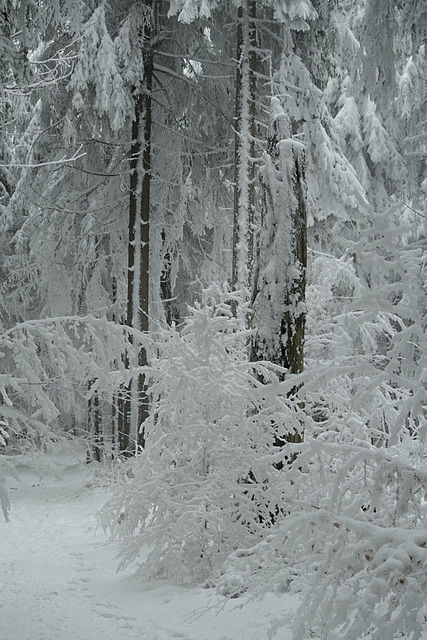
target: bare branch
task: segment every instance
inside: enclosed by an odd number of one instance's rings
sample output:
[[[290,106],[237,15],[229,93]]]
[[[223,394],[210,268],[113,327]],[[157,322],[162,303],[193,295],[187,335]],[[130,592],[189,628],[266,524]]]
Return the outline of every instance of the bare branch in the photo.
[[[30,163],[10,163],[0,164],[0,167],[7,168],[36,168],[46,166],[63,165],[67,163],[72,162],[76,160],[85,156],[87,152],[79,153],[83,146],[82,144],[72,157],[68,158],[64,156],[63,158],[56,160],[32,164]]]

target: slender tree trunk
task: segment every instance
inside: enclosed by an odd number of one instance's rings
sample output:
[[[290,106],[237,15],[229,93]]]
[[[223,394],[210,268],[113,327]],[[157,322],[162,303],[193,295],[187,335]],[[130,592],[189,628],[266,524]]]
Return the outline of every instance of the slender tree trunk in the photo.
[[[171,272],[171,259],[170,254],[167,250],[163,260],[163,267],[160,280],[160,284],[161,300],[162,298],[166,323],[170,326],[175,318],[174,317],[172,305],[172,295]],[[165,243],[165,234],[163,230],[162,236],[163,246]]]
[[[255,173],[254,157],[256,88],[255,72],[256,68],[256,1],[249,0],[238,8],[236,85],[235,116],[235,180],[234,203],[233,246],[232,283],[233,290],[241,290],[245,299],[249,300],[251,291],[254,253]]]
[[[121,455],[125,455],[129,452],[130,446],[130,422],[128,418],[125,419],[125,414],[129,411],[130,403],[126,400],[131,387],[127,388],[122,387],[119,391],[117,399],[117,436],[116,434],[117,441],[118,453]]]
[[[132,125],[132,144],[130,158],[129,240],[128,247],[128,282],[127,325],[146,333],[149,328],[149,299],[150,267],[149,263],[150,237],[149,227],[150,221],[151,157],[152,108],[153,52],[151,48],[152,27],[146,24],[144,38],[146,45],[144,52],[144,77],[141,87],[134,87],[134,119]],[[121,450],[129,452],[145,446],[145,438],[141,426],[148,416],[149,406],[145,375],[140,373],[131,383],[124,402]],[[138,363],[141,367],[147,365],[147,354],[145,348],[141,348],[138,357]],[[151,0],[148,0],[145,5],[151,7]]]
[[[90,439],[90,449],[91,453],[88,452],[87,461],[94,460],[98,462],[101,462],[103,458],[103,436],[101,412],[99,405],[99,397],[97,392],[95,391],[88,400],[88,431]],[[89,392],[95,381],[93,380],[88,383],[88,390]]]

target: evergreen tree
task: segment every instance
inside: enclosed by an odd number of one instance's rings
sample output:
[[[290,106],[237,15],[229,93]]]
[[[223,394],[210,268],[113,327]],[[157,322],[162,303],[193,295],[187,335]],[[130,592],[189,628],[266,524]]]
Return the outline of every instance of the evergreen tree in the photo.
[[[208,34],[199,41],[194,40],[193,27],[187,27],[187,40],[164,25],[174,21],[165,17],[165,3],[156,3],[155,34],[150,38],[142,33],[150,9],[139,3],[125,3],[113,9],[100,2],[97,7],[82,14],[80,23],[66,21],[66,32],[60,31],[53,45],[47,45],[38,56],[41,63],[61,56],[72,35],[72,46],[78,54],[69,70],[69,79],[58,83],[55,92],[38,89],[41,97],[34,122],[42,131],[30,142],[32,153],[37,153],[36,169],[23,170],[32,179],[30,188],[23,181],[13,203],[17,218],[9,206],[8,215],[19,233],[20,243],[14,245],[14,255],[7,269],[16,271],[20,262],[20,278],[10,282],[7,306],[20,294],[22,300],[34,305],[31,317],[92,312],[148,329],[148,317],[155,323],[165,317],[161,309],[161,288],[169,282],[169,298],[185,289],[178,279],[197,280],[201,256],[217,261],[216,271],[223,280],[223,240],[227,234],[227,224],[216,224],[217,206],[225,198],[216,185],[228,164],[222,159],[229,154],[225,141],[231,133],[226,126],[221,140],[206,153],[205,146],[211,126],[203,127],[199,135],[194,136],[194,123],[200,124],[200,115],[193,103],[209,104],[214,79],[187,71],[192,63],[191,52],[196,45],[204,65],[214,64],[214,44]],[[141,75],[145,52],[156,46],[157,68],[154,78],[157,94],[150,126],[155,133],[136,136],[136,127],[145,127],[146,76]],[[132,419],[132,425],[120,424],[119,429],[126,432],[121,448],[127,449],[136,438],[138,426],[146,416],[146,400],[140,404],[135,397],[133,413],[123,407],[121,414]],[[132,241],[142,202],[146,220],[154,213],[155,221],[149,234],[147,221],[138,227],[147,234],[141,245]],[[144,306],[134,297],[140,293],[133,262],[143,254]],[[126,276],[123,257],[126,245],[127,226],[129,256],[127,304],[124,295]],[[148,168],[149,154],[148,142],[154,146],[152,167]],[[130,191],[127,214],[123,190]],[[134,315],[134,309],[141,309],[142,325]],[[143,392],[144,386],[141,379],[133,388]],[[29,304],[24,311],[21,305],[21,318],[28,317]],[[212,114],[220,110],[214,96]],[[139,155],[144,148],[145,152],[145,169]],[[212,186],[220,194],[213,203]],[[178,300],[177,309],[183,309],[185,300]],[[131,165],[126,164],[127,149],[131,155]],[[220,255],[210,257],[210,246]],[[170,109],[171,99],[176,103],[175,113]],[[183,88],[191,88],[190,94],[184,97]],[[32,262],[32,269],[27,271],[28,257]],[[141,353],[141,363],[146,362],[146,354]],[[71,163],[62,160],[77,156]],[[179,216],[171,214],[178,207]],[[65,29],[63,22],[55,28]],[[180,58],[188,50],[190,55]]]
[[[153,545],[143,568],[151,575],[202,580],[236,596],[251,584],[296,589],[303,595],[294,636],[371,637],[420,636],[425,596],[425,480],[422,461],[426,414],[425,195],[425,9],[422,2],[335,2],[299,0],[227,3],[190,0],[159,1],[79,2],[64,3],[0,3],[3,106],[1,193],[2,256],[0,445],[5,448],[14,434],[24,449],[29,441],[45,445],[60,417],[62,430],[71,428],[71,412],[82,426],[89,414],[93,458],[122,430],[121,451],[137,448],[139,425],[144,422],[145,449],[129,466],[134,474],[106,507],[103,524],[124,541],[123,562],[138,558],[143,541]],[[187,311],[204,285],[228,280],[243,293],[236,318],[237,291],[213,287]],[[253,360],[247,359],[248,332],[242,329],[241,317],[253,318]],[[8,500],[0,478],[0,499],[7,514]],[[253,315],[246,302],[254,279]],[[255,230],[258,242],[255,266],[252,246]],[[1,468],[11,460],[2,453]]]

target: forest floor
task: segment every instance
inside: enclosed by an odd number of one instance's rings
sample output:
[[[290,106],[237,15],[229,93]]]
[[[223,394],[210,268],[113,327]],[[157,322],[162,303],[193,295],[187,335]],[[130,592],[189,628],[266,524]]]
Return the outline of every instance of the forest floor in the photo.
[[[84,452],[79,452],[78,459],[64,453],[49,457],[61,466],[58,479],[51,474],[41,478],[25,466],[18,468],[19,479],[9,478],[11,503],[10,522],[0,521],[0,640],[202,640],[266,640],[273,621],[287,612],[292,614],[298,603],[293,595],[268,595],[262,600],[239,599],[227,600],[195,585],[177,587],[165,582],[147,586],[132,580],[133,569],[117,573],[117,543],[109,543],[104,533],[97,526],[97,513],[112,489],[99,481],[94,464],[84,465]],[[280,640],[290,640],[290,632],[283,626],[276,637]]]

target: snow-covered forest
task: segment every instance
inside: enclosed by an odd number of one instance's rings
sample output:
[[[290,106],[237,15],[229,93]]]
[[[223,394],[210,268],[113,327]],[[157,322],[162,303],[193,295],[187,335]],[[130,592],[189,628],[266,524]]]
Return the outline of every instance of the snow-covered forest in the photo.
[[[372,640],[427,638],[427,222],[427,4],[419,0],[0,0],[0,496],[6,528],[13,523],[14,502],[9,480],[24,466],[49,475],[54,450],[84,450],[85,473],[100,472],[108,491],[96,518],[119,551],[120,567],[134,572],[141,584],[201,585],[222,601],[278,596],[268,630],[270,638]],[[291,621],[280,611],[280,599],[296,598],[298,609]]]

